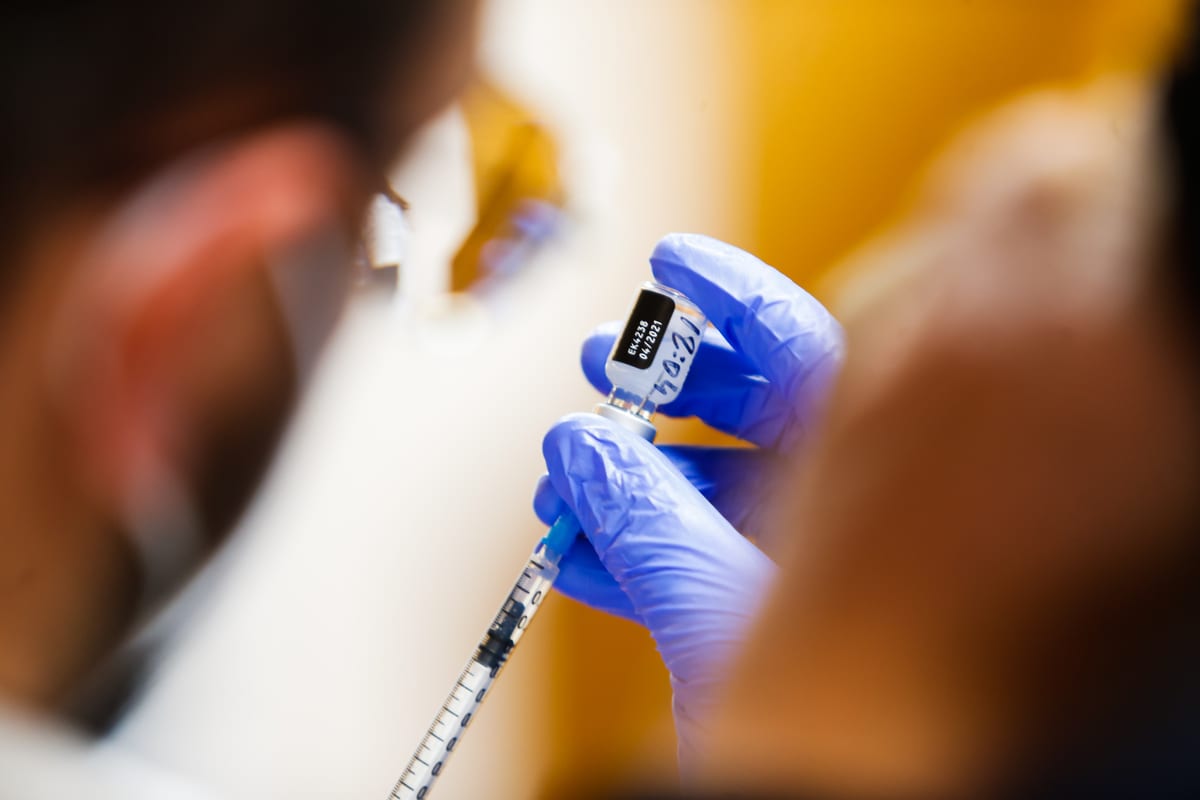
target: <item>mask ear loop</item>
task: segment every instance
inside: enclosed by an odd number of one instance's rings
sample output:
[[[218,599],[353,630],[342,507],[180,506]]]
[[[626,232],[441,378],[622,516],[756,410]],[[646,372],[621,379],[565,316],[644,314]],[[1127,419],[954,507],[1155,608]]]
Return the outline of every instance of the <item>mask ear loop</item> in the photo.
[[[189,573],[199,566],[206,552],[206,538],[200,516],[182,480],[164,463],[147,463],[139,469],[130,489],[123,501],[121,511],[124,532],[141,570],[142,584],[136,615],[139,620],[144,619],[159,607],[182,583]]]
[[[277,301],[289,343],[297,380],[303,385],[315,369],[330,330],[334,327],[345,303],[330,301],[330,297],[344,298],[348,290],[351,260],[348,239],[339,225],[330,224],[305,240],[268,259],[267,274]]]

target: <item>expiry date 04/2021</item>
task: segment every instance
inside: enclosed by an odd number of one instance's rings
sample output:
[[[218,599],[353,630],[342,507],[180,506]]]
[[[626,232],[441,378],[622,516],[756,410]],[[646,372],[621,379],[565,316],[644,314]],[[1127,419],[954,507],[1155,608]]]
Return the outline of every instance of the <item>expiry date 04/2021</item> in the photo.
[[[663,323],[658,320],[648,321],[640,320],[626,351],[629,356],[637,358],[642,361],[648,361],[654,351],[654,346],[662,331]]]

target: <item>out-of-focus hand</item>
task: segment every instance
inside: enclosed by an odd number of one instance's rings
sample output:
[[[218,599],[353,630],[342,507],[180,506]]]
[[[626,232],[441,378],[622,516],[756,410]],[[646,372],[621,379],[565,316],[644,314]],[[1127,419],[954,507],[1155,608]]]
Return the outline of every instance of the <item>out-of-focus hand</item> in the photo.
[[[881,246],[841,303],[851,346],[819,437],[789,481],[777,524],[803,533],[802,546],[778,557],[779,577],[724,688],[724,708],[712,726],[718,741],[704,759],[707,778],[726,787],[784,796],[803,790],[819,796],[992,796],[986,784],[1031,754],[1067,764],[1055,747],[1136,739],[1119,714],[1122,703],[1171,703],[1171,714],[1188,703],[1162,677],[1193,685],[1192,648],[1170,642],[1194,593],[1200,464],[1197,374],[1166,299],[1153,105],[1124,105],[1099,84],[1092,95],[1037,95],[1005,110],[955,148],[919,217]],[[1130,771],[1101,751],[1086,753],[1089,764],[1131,777],[1171,773]],[[1143,672],[1153,653],[1171,653],[1170,663]],[[1132,688],[1154,685],[1147,699]]]
[[[715,326],[705,337],[681,396],[661,411],[678,416],[695,415],[716,428],[746,440],[758,448],[657,448],[595,415],[575,414],[553,427],[543,444],[549,472],[538,487],[534,509],[548,524],[568,509],[577,516],[588,539],[579,541],[564,560],[556,589],[592,606],[640,622],[650,630],[671,674],[682,754],[691,751],[717,682],[774,572],[772,561],[740,534],[750,532],[766,469],[776,452],[794,447],[821,403],[842,356],[841,328],[820,304],[784,276],[741,250],[705,237],[674,234],[661,242],[650,259],[656,279],[681,291],[699,305]],[[618,330],[606,325],[584,344],[583,368],[598,390],[608,391],[602,366]]]

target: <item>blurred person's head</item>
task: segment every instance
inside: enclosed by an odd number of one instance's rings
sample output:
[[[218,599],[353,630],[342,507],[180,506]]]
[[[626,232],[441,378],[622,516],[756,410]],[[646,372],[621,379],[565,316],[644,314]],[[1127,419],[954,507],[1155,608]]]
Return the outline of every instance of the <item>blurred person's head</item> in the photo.
[[[453,98],[470,69],[475,0],[291,0],[218,0],[202,3],[103,0],[90,3],[8,3],[0,13],[0,269],[0,660],[0,694],[37,704],[57,700],[125,632],[147,594],[173,583],[227,531],[258,482],[311,361],[344,301],[346,263],[363,208],[415,127]]]
[[[756,780],[783,792],[799,785],[825,796],[991,796],[982,787],[1004,786],[998,796],[1195,796],[1200,777],[1195,758],[1200,710],[1200,417],[1200,67],[1194,55],[1150,81],[1109,76],[1076,91],[1042,92],[1016,101],[958,140],[933,177],[931,193],[910,225],[867,257],[874,274],[863,273],[846,324],[848,357],[826,424],[790,481],[779,518],[795,543],[734,680],[711,761],[714,781]]]

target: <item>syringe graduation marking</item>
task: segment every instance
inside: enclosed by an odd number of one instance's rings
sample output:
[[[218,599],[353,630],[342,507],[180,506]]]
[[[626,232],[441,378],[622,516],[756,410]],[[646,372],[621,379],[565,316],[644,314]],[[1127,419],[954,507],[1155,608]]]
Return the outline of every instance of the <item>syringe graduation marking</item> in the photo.
[[[417,752],[431,752],[432,767],[423,759],[411,760],[391,796],[397,800],[425,797],[471,719],[558,575],[558,562],[580,532],[578,519],[565,512],[548,531],[482,638],[470,662],[440,710]],[[676,398],[689,372],[689,359],[695,356],[706,321],[702,312],[684,296],[665,286],[647,283],[637,297],[624,330],[605,365],[605,372],[614,387],[609,406],[619,413],[636,414],[646,423],[657,405]],[[646,425],[638,425],[637,432],[646,435]],[[466,699],[459,694],[459,688],[467,691]],[[443,732],[449,739],[438,736],[434,731]],[[674,350],[665,350],[667,340]]]
[[[527,626],[557,574],[554,560],[535,555],[527,564],[477,647],[475,654],[461,673],[391,794],[393,800],[406,800],[425,797],[459,740],[459,731],[467,727]],[[518,594],[529,599],[527,603],[517,599]]]

